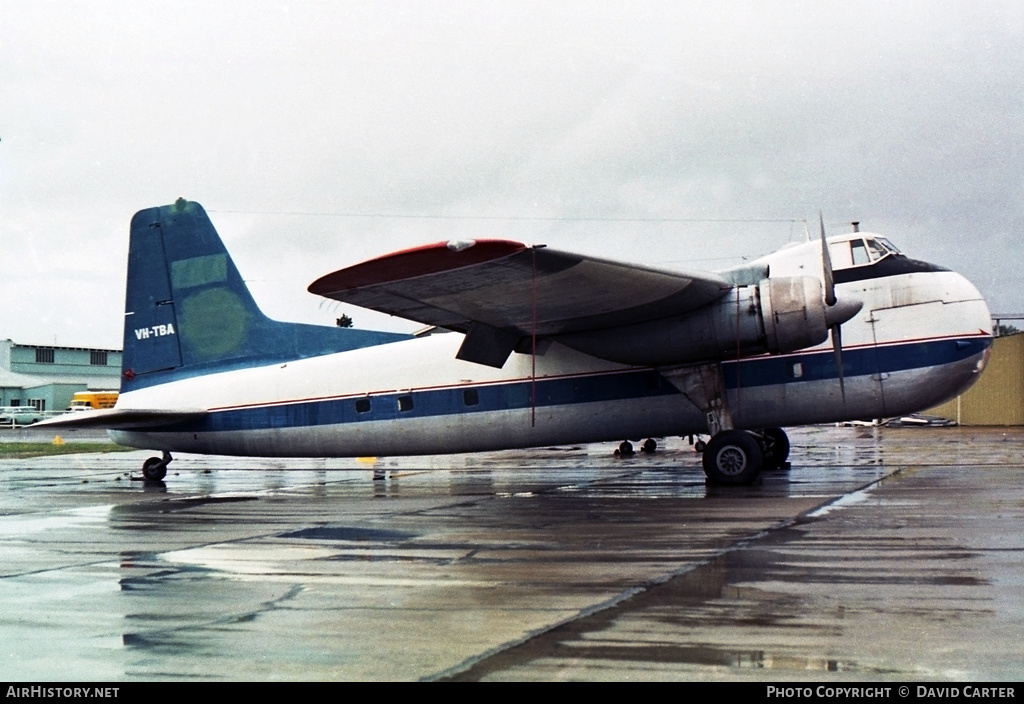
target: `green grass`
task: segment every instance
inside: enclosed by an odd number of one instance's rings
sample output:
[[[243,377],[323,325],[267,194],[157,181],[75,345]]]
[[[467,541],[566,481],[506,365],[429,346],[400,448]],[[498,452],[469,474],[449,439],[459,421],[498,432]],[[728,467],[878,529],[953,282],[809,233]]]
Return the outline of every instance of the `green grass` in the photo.
[[[69,442],[62,444],[58,444],[38,442],[0,442],[0,459],[13,459],[81,453],[94,453],[130,451],[134,448],[123,447],[112,443],[97,443]]]

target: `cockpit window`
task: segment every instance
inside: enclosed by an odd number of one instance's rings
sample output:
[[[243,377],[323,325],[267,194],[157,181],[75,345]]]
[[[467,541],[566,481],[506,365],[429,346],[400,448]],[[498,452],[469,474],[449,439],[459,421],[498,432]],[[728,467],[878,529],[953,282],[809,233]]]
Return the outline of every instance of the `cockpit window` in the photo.
[[[901,252],[898,248],[885,238],[877,238],[876,242],[881,245],[891,253],[896,254],[901,254]]]
[[[871,260],[876,261],[886,256],[890,253],[881,243],[875,240],[870,239],[866,241],[868,247]]]
[[[853,266],[860,266],[874,263],[891,254],[899,254],[898,250],[884,239],[879,238],[877,239],[869,238],[867,239],[854,239],[849,241],[852,263]]]
[[[829,243],[830,251],[833,268],[838,270],[871,265],[891,255],[901,255],[900,251],[886,239],[879,237],[869,236],[867,237],[854,237],[850,239]]]
[[[854,266],[864,265],[870,263],[868,252],[863,240],[858,239],[850,241],[852,260]]]

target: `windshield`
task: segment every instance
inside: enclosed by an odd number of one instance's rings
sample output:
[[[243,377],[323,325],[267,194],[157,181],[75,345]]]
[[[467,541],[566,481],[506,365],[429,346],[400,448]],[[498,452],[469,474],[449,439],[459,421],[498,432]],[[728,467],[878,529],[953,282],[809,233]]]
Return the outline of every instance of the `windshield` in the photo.
[[[851,258],[853,266],[859,266],[872,264],[892,254],[899,254],[898,250],[884,239],[880,238],[868,238],[864,239],[854,239],[849,242]]]
[[[891,253],[896,254],[901,254],[901,251],[887,239],[879,237],[880,238],[876,238],[875,242],[883,247]]]

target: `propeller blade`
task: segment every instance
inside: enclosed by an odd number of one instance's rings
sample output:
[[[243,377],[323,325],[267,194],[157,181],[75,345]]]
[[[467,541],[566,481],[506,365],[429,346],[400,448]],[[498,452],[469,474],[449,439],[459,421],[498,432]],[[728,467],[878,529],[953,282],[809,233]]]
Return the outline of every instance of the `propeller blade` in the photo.
[[[819,211],[820,232],[822,251],[822,262],[824,278],[825,300],[826,305],[831,306],[835,305],[836,301],[835,288],[832,264],[829,249],[826,238],[826,235],[822,212]]]
[[[838,372],[841,394],[844,404],[846,400],[845,394],[844,371],[842,353],[841,324],[836,324],[831,326],[830,330],[832,339],[834,356],[835,362]]]
[[[841,324],[857,313],[863,305],[861,301],[845,301],[842,306],[836,307],[837,301],[832,263],[828,246],[822,212],[819,210],[819,219],[822,254],[822,261],[824,288],[824,300],[828,308],[826,312],[826,319],[829,324],[833,347],[834,358],[837,370],[841,393],[844,405],[846,401],[844,373],[842,351]]]

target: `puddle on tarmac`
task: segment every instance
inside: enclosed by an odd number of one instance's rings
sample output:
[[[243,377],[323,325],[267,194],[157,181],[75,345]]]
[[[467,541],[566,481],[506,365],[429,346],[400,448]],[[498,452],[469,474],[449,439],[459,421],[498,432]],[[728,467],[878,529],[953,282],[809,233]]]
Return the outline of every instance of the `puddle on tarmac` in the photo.
[[[518,667],[545,667],[557,672],[561,662],[571,672],[578,662],[597,663],[648,662],[654,666],[751,668],[797,671],[881,673],[894,674],[895,670],[813,651],[809,644],[834,641],[843,637],[844,609],[842,600],[832,598],[835,590],[848,585],[859,588],[893,584],[983,586],[987,581],[962,573],[962,560],[971,558],[970,552],[935,543],[908,559],[943,564],[901,575],[898,566],[886,572],[845,563],[837,548],[808,539],[806,522],[775,529],[740,548],[726,552],[689,571],[652,586],[597,612],[573,619],[507,650],[484,658],[460,672],[442,678],[460,681],[486,680],[492,673],[514,674]],[[932,608],[925,615],[934,622],[977,616],[985,609],[957,613]],[[766,634],[752,644],[750,634]],[[846,549],[861,550],[866,546],[846,545]],[[747,644],[733,643],[744,636]],[[883,605],[876,616],[885,617]],[[960,566],[947,563],[951,556]],[[756,646],[774,644],[771,649]]]
[[[297,538],[314,540],[337,541],[354,541],[391,542],[407,540],[417,537],[415,533],[392,530],[366,528],[347,526],[319,526],[281,534],[281,538]]]

